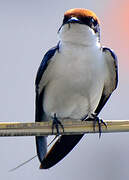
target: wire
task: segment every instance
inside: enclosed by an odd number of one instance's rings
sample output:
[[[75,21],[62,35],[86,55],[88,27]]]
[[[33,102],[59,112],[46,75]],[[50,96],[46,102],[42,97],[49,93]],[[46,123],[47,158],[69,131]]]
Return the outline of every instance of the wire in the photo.
[[[38,156],[36,155],[32,157],[27,160],[14,168],[10,169],[9,172],[15,171],[17,169],[26,164]],[[53,139],[47,146],[48,147],[54,142],[59,135],[56,135]]]

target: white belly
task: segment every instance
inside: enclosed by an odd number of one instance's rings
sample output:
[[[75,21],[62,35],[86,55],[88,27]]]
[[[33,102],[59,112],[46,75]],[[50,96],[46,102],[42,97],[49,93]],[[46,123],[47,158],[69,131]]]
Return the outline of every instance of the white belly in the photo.
[[[93,51],[89,55],[79,56],[73,53],[74,55],[72,58],[66,54],[57,54],[55,57],[54,63],[50,66],[51,70],[49,69],[48,68],[49,74],[49,82],[46,87],[45,90],[43,105],[44,110],[48,116],[52,116],[54,112],[55,113],[56,113],[58,117],[63,118],[68,118],[79,119],[86,115],[87,114],[91,115],[90,114],[94,112],[99,102],[101,97],[104,84],[103,72],[102,71],[103,67],[101,57],[102,59],[101,54],[94,55]]]

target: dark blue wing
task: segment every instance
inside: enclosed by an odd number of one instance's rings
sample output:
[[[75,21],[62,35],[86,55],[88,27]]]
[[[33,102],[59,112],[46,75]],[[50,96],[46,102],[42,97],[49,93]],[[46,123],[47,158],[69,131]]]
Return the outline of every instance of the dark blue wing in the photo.
[[[105,51],[110,52],[110,54],[113,59],[115,70],[115,76],[116,74],[115,83],[115,90],[118,84],[118,62],[116,54],[114,53],[112,49],[105,47],[103,47],[103,52],[104,52],[106,53],[107,52]]]
[[[35,121],[38,122],[45,121],[45,116],[43,108],[43,104],[42,100],[43,102],[44,91],[45,87],[41,88],[43,89],[42,92],[39,93],[38,88],[40,81],[44,73],[47,68],[48,65],[55,53],[59,48],[59,43],[57,46],[51,49],[45,54],[43,59],[38,70],[35,82],[36,88],[36,93],[35,110]],[[47,144],[46,137],[44,136],[40,136],[36,137],[36,142],[37,154],[40,161],[42,161],[45,155],[46,155],[47,149]]]
[[[114,76],[114,81],[111,82],[111,86],[115,87],[110,89],[112,90],[111,91],[107,93],[106,90],[106,85],[105,88],[104,87],[103,92],[99,103],[97,109],[96,107],[95,113],[98,115],[99,114],[101,110],[104,106],[110,97],[112,93],[116,88],[118,84],[118,66],[117,57],[114,52],[110,49],[106,47],[103,47],[102,49],[103,53],[106,53],[104,54],[108,53],[110,54],[110,58],[109,58],[112,65],[111,69],[112,68],[114,69],[114,73],[111,75]]]
[[[43,59],[39,67],[36,78],[35,83],[36,87],[37,87],[43,75],[43,74],[45,71],[49,63],[49,62],[54,55],[57,49],[58,51],[59,49],[59,42],[58,45],[52,48],[45,54]]]

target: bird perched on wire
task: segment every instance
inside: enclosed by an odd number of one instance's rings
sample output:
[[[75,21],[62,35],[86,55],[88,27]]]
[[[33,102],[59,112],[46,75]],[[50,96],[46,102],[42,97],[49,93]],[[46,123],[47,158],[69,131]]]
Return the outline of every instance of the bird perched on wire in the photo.
[[[58,31],[59,39],[58,44],[46,53],[39,67],[35,83],[36,85],[36,122],[53,120],[52,131],[55,127],[59,135],[59,126],[63,127],[59,120],[65,119],[84,120],[92,120],[94,125],[98,122],[99,128],[99,133],[101,136],[101,123],[105,123],[97,116],[117,86],[118,78],[118,69],[116,56],[111,49],[101,46],[100,41],[100,23],[98,18],[95,13],[86,9],[78,8],[76,9],[71,9],[65,12],[63,22]],[[47,150],[47,137],[43,136],[36,137],[37,154],[41,163],[40,168],[43,169],[48,169],[57,163],[68,154],[84,135],[62,135],[55,143],[48,153]]]

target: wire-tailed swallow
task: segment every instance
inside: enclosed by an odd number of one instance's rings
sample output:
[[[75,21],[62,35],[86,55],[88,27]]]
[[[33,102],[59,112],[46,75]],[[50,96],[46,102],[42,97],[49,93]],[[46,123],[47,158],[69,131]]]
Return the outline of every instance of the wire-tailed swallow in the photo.
[[[71,9],[65,12],[63,22],[58,32],[59,38],[58,44],[46,53],[39,67],[36,79],[36,122],[53,120],[53,129],[55,126],[59,135],[58,126],[62,126],[59,120],[66,119],[72,119],[76,120],[80,119],[85,120],[92,120],[98,123],[100,128],[100,134],[101,132],[101,123],[105,123],[98,118],[99,113],[117,86],[118,78],[118,68],[116,55],[114,53],[111,49],[101,46],[100,41],[100,23],[96,14],[89,10],[80,8],[76,9]],[[57,163],[68,154],[84,135],[62,135],[55,143],[48,153],[47,150],[47,138],[43,136],[36,137],[37,154],[41,163],[40,168],[43,169],[48,169]]]

